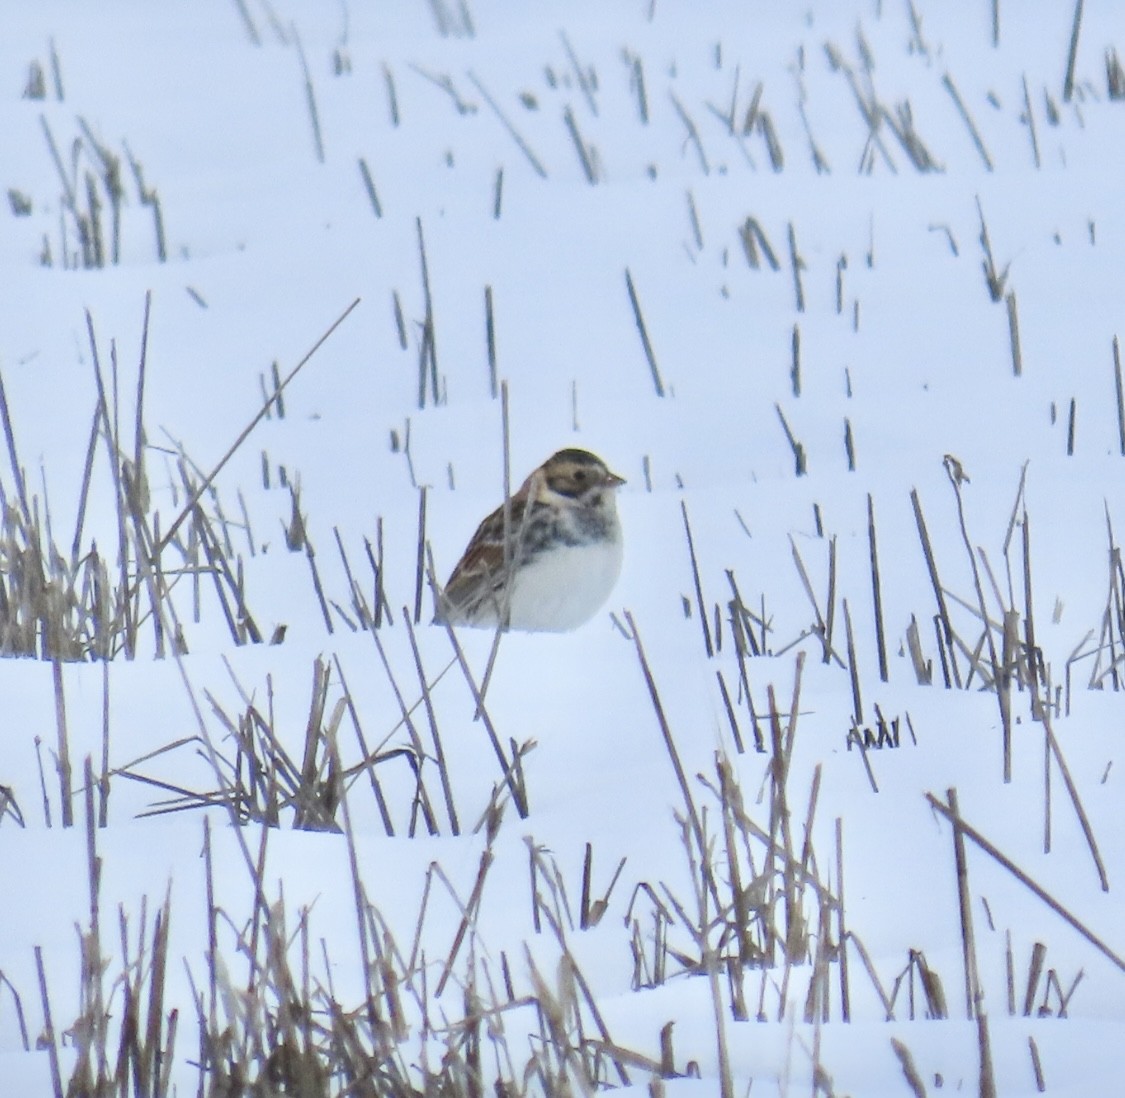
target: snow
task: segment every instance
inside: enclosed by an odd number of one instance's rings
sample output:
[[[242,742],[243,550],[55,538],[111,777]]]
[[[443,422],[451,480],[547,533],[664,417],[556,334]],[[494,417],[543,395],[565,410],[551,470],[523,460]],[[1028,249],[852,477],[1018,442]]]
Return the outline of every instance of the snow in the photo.
[[[265,639],[284,624],[283,644],[235,645],[207,576],[197,621],[188,577],[173,596],[189,652],[156,659],[151,621],[142,625],[136,659],[62,667],[77,827],[64,830],[54,758],[59,717],[48,663],[0,661],[4,719],[0,776],[23,816],[0,818],[7,901],[0,908],[0,1090],[52,1095],[34,950],[41,946],[57,1034],[79,1013],[79,935],[90,920],[81,764],[99,768],[109,714],[109,825],[96,834],[107,988],[121,968],[118,906],[134,937],[171,889],[166,1008],[181,1011],[172,1081],[179,1095],[196,1093],[198,1044],[191,988],[207,984],[203,809],[143,816],[170,794],[137,775],[198,792],[216,788],[208,752],[235,755],[229,728],[254,704],[300,763],[318,658],[330,668],[322,725],[347,692],[353,707],[334,727],[344,768],[371,752],[409,746],[400,708],[420,702],[419,670],[401,611],[415,607],[421,489],[435,572],[444,577],[503,490],[502,407],[490,384],[485,301],[492,294],[497,374],[508,385],[512,483],[564,445],[592,449],[629,482],[618,495],[626,560],[607,609],[571,635],[504,635],[486,689],[487,722],[474,718],[493,637],[459,630],[470,686],[424,591],[416,638],[461,834],[451,833],[426,705],[411,710],[439,835],[409,834],[414,780],[404,757],[379,765],[395,835],[388,836],[366,778],[348,785],[348,808],[363,888],[404,957],[416,944],[433,995],[487,849],[492,853],[474,925],[436,1010],[458,1018],[466,964],[496,980],[503,955],[519,996],[532,991],[531,966],[555,980],[565,940],[617,1045],[659,1062],[661,1027],[673,1021],[674,1066],[702,1077],[664,1080],[668,1096],[722,1093],[710,981],[674,962],[701,950],[679,920],[669,927],[667,980],[636,988],[630,919],[652,959],[653,896],[697,910],[678,819],[687,809],[660,727],[664,719],[717,855],[724,847],[715,758],[728,757],[754,826],[770,827],[770,690],[792,746],[786,785],[798,853],[817,775],[811,863],[824,887],[836,890],[838,820],[847,922],[888,993],[916,950],[941,979],[950,1017],[926,1019],[916,973],[912,1017],[905,979],[890,1022],[855,947],[848,945],[851,1020],[841,1017],[839,960],[829,961],[827,1022],[802,1021],[812,964],[742,970],[752,1020],[735,1020],[725,971],[719,981],[735,1093],[809,1093],[815,1061],[840,1095],[907,1093],[893,1038],[908,1047],[929,1093],[978,1090],[977,1024],[967,1019],[952,828],[925,800],[956,788],[961,816],[1118,957],[1122,916],[1121,704],[1100,645],[1112,580],[1107,532],[1125,526],[1113,343],[1125,326],[1120,289],[1122,103],[1107,98],[1105,58],[1125,29],[1112,5],[1085,5],[1071,102],[1062,98],[1073,5],[1002,5],[1000,45],[993,47],[989,5],[891,4],[593,4],[245,2],[256,45],[235,2],[44,1],[7,10],[0,59],[3,186],[31,200],[30,214],[0,213],[0,372],[28,491],[69,554],[98,391],[86,311],[124,454],[133,455],[145,297],[152,293],[142,405],[151,503],[165,531],[184,505],[176,446],[209,473],[261,407],[274,364],[283,378],[359,298],[285,391],[285,415],[265,418],[214,479],[252,614]],[[972,921],[998,1094],[1037,1094],[1031,1039],[1050,1095],[1113,1093],[1121,1086],[1125,975],[1110,957],[967,839]],[[945,688],[914,490],[956,631],[976,644],[980,609],[956,494],[990,618],[1025,608],[1023,538],[1026,511],[1035,631],[1052,693],[1051,725],[1106,868],[1107,891],[1056,763],[1050,765],[1050,851],[1045,853],[1044,730],[1026,689],[1012,691],[1012,781],[1003,782],[1000,711],[994,690]],[[341,833],[294,831],[291,809],[266,837],[263,886],[292,933],[305,906],[341,1005],[360,1006],[364,986],[347,841]],[[120,261],[92,270],[63,269],[80,246],[45,132],[49,129],[80,205],[97,162],[84,130],[122,161]],[[255,900],[248,865],[264,836],[209,809],[216,905],[241,928]],[[83,535],[113,564],[119,537],[105,440],[99,441]],[[918,173],[884,117],[874,142],[830,43],[862,94],[909,118],[941,172]],[[522,743],[529,815],[508,804],[491,847],[478,825],[503,779],[488,727],[506,752]],[[360,630],[337,538],[369,606],[376,586],[364,549],[381,525],[385,599],[395,624]],[[533,921],[533,853],[567,890],[562,940]],[[854,711],[844,605],[851,620],[864,729],[898,720],[898,748],[848,746]],[[734,584],[747,611],[768,621],[767,654],[738,658],[729,616]],[[875,513],[889,676],[880,680],[870,566],[868,504]],[[586,843],[596,899],[626,860],[597,926],[577,926]],[[762,132],[740,133],[758,85],[785,159],[775,172]],[[294,485],[332,625],[327,627],[306,553],[285,548],[293,506]],[[140,202],[126,147],[160,197],[168,259],[158,261],[152,209]],[[778,260],[750,265],[742,233],[752,217]],[[1032,1017],[1022,1009],[1034,944],[1047,947]],[[438,389],[418,378],[429,303]],[[992,301],[983,276],[982,222],[1004,288]],[[933,684],[919,684],[906,639],[913,617]],[[505,1018],[513,1050],[536,1024],[526,1008]],[[21,98],[32,60],[45,69],[46,99]],[[467,11],[476,34],[439,34],[437,19]],[[988,171],[944,77],[964,102],[994,169]],[[833,580],[830,658],[812,628],[826,609]],[[631,278],[659,377],[647,362],[626,280]],[[708,655],[684,521],[689,523],[712,653]],[[1015,376],[1007,294],[1017,310],[1022,372]],[[307,63],[324,155],[319,161],[300,54]],[[9,504],[18,494],[5,446],[0,485]],[[631,1066],[628,1092],[647,1093],[650,1072]],[[11,989],[27,1015],[31,1050],[21,1041]],[[808,474],[798,476],[787,430],[802,447]],[[747,751],[738,753],[720,680]],[[955,490],[946,454],[971,478]],[[766,750],[755,751],[751,700]],[[816,174],[810,141],[832,170]],[[53,92],[52,47],[65,93]],[[233,945],[224,961],[244,981]]]

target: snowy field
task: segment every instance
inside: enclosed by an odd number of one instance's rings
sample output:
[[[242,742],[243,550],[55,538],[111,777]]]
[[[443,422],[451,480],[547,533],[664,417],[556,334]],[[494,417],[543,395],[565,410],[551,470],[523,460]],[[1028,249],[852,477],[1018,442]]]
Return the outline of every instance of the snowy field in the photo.
[[[565,3],[53,0],[0,0],[1,215],[0,382],[0,685],[4,708],[0,773],[0,1095],[584,1094],[609,1087],[656,1095],[1116,1094],[1125,1075],[1125,762],[1125,576],[1116,539],[1123,531],[1125,266],[1125,16],[1117,5],[879,0],[814,4]],[[446,577],[479,520],[554,449],[588,447],[624,477],[625,569],[605,611],[571,635],[492,634],[434,626],[430,572]]]

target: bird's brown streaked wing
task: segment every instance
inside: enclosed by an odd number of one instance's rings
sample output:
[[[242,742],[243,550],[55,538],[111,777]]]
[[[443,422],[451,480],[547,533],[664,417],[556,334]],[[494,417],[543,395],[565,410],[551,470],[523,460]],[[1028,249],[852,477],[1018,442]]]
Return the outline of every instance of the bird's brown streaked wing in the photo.
[[[462,606],[486,576],[499,576],[504,566],[503,546],[488,535],[481,536],[488,521],[487,519],[470,543],[464,555],[454,569],[444,590],[445,599],[454,606]]]
[[[491,576],[498,582],[504,571],[505,564],[504,543],[504,508],[500,507],[486,517],[477,528],[462,557],[453,570],[443,592],[445,603],[462,609],[483,593],[480,589],[482,582]],[[518,537],[526,508],[526,496],[522,489],[510,500],[509,527],[513,537]]]

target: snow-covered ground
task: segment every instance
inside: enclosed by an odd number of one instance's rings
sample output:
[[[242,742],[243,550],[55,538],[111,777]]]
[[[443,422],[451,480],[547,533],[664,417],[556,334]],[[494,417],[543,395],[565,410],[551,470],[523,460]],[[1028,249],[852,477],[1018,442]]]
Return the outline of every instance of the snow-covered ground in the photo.
[[[65,1088],[80,1039],[80,940],[91,924],[83,760],[108,792],[107,826],[99,830],[101,951],[111,1030],[124,1012],[119,976],[168,891],[171,918],[162,1015],[178,1010],[171,1087],[194,1095],[208,990],[208,889],[221,912],[218,947],[234,987],[252,978],[235,940],[255,908],[254,864],[300,967],[299,914],[307,907],[312,975],[346,1011],[364,1005],[363,950],[378,940],[414,1002],[399,1041],[406,1064],[436,1063],[476,993],[496,1004],[516,1065],[481,1064],[485,1091],[504,1075],[517,1090],[540,1023],[508,995],[562,1001],[573,1049],[616,1048],[595,1082],[648,1089],[672,1021],[664,1094],[976,1094],[1114,1094],[1125,1070],[1121,731],[1125,585],[1117,555],[1125,432],[1113,343],[1123,329],[1125,104],[1109,94],[1125,22],[1114,4],[1086,3],[1070,67],[1074,5],[1030,3],[994,5],[860,0],[850,4],[535,3],[436,0],[374,5],[254,0],[5,2],[0,43],[2,162],[0,372],[9,417],[0,472],[8,539],[24,497],[63,556],[99,550],[113,578],[121,537],[105,424],[130,463],[143,450],[151,529],[166,535],[187,502],[177,460],[186,453],[198,483],[222,461],[276,384],[315,347],[283,395],[220,468],[202,502],[245,605],[263,642],[236,644],[210,573],[185,574],[174,544],[161,561],[186,654],[142,619],[131,659],[0,662],[4,715],[0,778],[19,806],[0,817],[0,1094],[54,1094],[36,950],[39,946]],[[484,720],[424,583],[414,646],[421,511],[439,579],[504,492],[501,383],[506,383],[513,482],[564,445],[591,448],[624,477],[625,567],[607,610],[572,635],[504,635],[487,685]],[[252,706],[299,767],[310,723],[348,769],[376,750],[385,818],[366,772],[350,776],[332,831],[233,825],[223,807],[145,816],[177,789],[206,794]],[[952,789],[966,825],[964,886],[975,937],[967,963],[953,827],[926,795],[946,805]],[[503,753],[524,744],[525,817],[507,795],[490,732]],[[482,682],[494,638],[467,630],[458,637],[474,686]],[[64,828],[57,758],[63,722],[73,771],[73,828]],[[377,558],[389,621],[361,629],[347,570],[370,609],[375,601]],[[358,935],[351,851],[379,933]],[[1006,782],[997,670],[1009,679],[1010,777]],[[601,916],[580,927],[586,845]],[[413,813],[415,741],[434,825]],[[948,1017],[933,1018],[921,972],[939,979]],[[764,959],[738,951],[767,925],[778,934]],[[116,244],[106,166],[117,164],[122,194]],[[296,499],[310,546],[286,547]],[[954,645],[951,653],[921,532],[923,524]],[[7,600],[19,565],[6,549],[0,568]],[[481,823],[491,801],[505,804],[494,838]],[[734,786],[719,797],[718,758],[729,762]]]

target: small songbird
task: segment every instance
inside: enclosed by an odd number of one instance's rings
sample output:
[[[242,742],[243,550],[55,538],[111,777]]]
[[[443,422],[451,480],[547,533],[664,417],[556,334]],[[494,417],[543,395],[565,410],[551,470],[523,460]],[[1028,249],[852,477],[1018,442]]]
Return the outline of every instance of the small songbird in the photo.
[[[530,475],[508,502],[490,514],[478,527],[439,598],[438,620],[477,627],[554,632],[571,631],[589,620],[605,603],[620,573],[624,546],[616,508],[616,490],[626,482],[594,455],[581,449],[562,449],[553,455]]]

